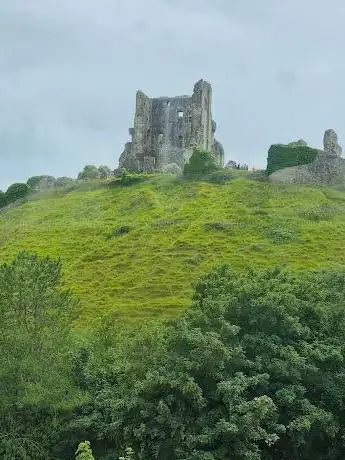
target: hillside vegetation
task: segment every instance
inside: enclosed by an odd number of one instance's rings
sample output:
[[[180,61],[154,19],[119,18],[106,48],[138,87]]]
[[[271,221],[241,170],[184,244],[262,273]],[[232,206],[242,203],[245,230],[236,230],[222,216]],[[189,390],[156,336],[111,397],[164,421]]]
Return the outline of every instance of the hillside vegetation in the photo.
[[[320,267],[329,267],[345,263],[345,253],[342,249],[345,238],[345,193],[341,190],[290,185],[276,185],[251,180],[241,177],[222,185],[205,182],[187,182],[171,176],[154,175],[144,182],[125,187],[120,187],[118,181],[108,182],[95,181],[59,190],[43,193],[16,208],[0,213],[0,264],[9,261],[22,249],[43,256],[62,257],[64,284],[80,297],[82,310],[75,327],[87,328],[109,313],[114,313],[119,324],[130,324],[147,319],[159,318],[164,319],[179,315],[190,303],[193,283],[204,273],[224,263],[229,263],[233,269],[243,269],[251,265],[255,268],[286,264],[292,271]]]

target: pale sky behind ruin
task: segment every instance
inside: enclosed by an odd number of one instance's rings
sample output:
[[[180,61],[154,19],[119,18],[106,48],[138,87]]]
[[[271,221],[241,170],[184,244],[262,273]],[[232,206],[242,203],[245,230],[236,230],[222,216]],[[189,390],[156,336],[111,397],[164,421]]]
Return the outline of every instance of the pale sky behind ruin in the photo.
[[[201,78],[211,82],[213,89],[213,117],[217,124],[217,138],[224,146],[226,158],[248,163],[250,167],[265,167],[267,151],[271,143],[284,143],[302,138],[314,147],[321,147],[323,134],[327,128],[334,128],[345,146],[345,2],[340,0],[56,0],[0,0],[0,189],[5,190],[12,182],[25,182],[31,175],[75,176],[87,164],[106,164],[114,170],[133,122],[136,90],[141,89],[150,97],[191,94],[194,83]]]

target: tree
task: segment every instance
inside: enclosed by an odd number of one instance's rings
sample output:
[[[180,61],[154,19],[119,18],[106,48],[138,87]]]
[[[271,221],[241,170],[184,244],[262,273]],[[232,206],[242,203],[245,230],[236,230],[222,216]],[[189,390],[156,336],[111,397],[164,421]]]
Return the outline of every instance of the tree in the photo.
[[[88,425],[91,435],[122,448],[131,444],[141,459],[190,460],[223,460],[228,457],[237,460],[339,460],[344,457],[345,409],[345,306],[345,272],[333,270],[291,274],[279,269],[235,273],[227,265],[201,278],[196,287],[192,307],[158,334],[135,332],[117,348],[110,349],[89,383],[93,403],[79,420],[84,428]]]
[[[71,325],[78,312],[78,304],[69,291],[63,290],[60,285],[61,281],[61,261],[20,252],[13,261],[0,266],[0,450],[0,458],[9,459],[15,458],[19,460],[31,458],[36,459],[46,458],[46,451],[55,435],[60,414],[63,421],[66,414],[66,407],[73,406],[74,399],[78,394],[73,384],[71,369]]]
[[[86,165],[83,170],[78,175],[78,179],[83,180],[88,180],[95,179],[100,177],[100,175],[99,171],[97,167],[93,165]]]
[[[102,165],[98,168],[99,175],[102,179],[106,179],[112,175],[112,171],[108,166]]]
[[[6,199],[7,203],[11,203],[15,201],[23,198],[28,195],[31,189],[30,188],[27,184],[21,183],[15,183],[8,187],[8,188],[5,195],[6,195]]]
[[[211,173],[216,170],[219,169],[216,163],[214,155],[210,152],[204,151],[197,149],[195,149],[188,163],[185,164],[183,172],[184,176],[192,178],[196,178],[198,180],[207,174]]]

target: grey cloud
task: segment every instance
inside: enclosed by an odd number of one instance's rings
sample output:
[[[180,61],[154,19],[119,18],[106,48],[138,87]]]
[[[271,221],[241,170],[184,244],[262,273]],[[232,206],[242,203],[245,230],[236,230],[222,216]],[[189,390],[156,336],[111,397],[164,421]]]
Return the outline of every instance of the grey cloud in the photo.
[[[264,167],[268,146],[274,142],[285,142],[302,137],[313,145],[321,146],[323,131],[330,126],[337,130],[340,139],[345,135],[342,125],[345,100],[342,89],[345,73],[343,57],[345,6],[341,0],[331,0],[326,3],[316,0],[278,2],[274,0],[212,0],[75,0],[1,0],[0,8],[0,188],[4,188],[12,182],[21,181],[34,174],[74,175],[87,163],[116,165],[134,116],[135,91],[140,88],[150,96],[189,94],[196,79],[205,78],[213,84],[214,115],[218,128],[217,138],[224,143],[227,158],[246,162],[251,166]]]

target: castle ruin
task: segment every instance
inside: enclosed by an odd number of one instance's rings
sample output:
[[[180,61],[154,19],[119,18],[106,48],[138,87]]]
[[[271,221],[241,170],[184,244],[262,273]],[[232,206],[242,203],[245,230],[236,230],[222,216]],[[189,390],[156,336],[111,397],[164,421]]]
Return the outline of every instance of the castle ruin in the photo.
[[[327,129],[324,134],[323,141],[324,146],[323,150],[319,150],[314,161],[306,164],[284,168],[276,171],[269,175],[269,181],[275,183],[317,184],[318,185],[332,185],[345,183],[345,159],[341,157],[342,149],[338,142],[338,138],[336,132],[332,129]]]
[[[131,171],[142,171],[146,172],[163,171],[174,165],[182,169],[184,165],[189,159],[196,147],[214,153],[217,165],[224,167],[224,151],[221,143],[215,139],[216,124],[213,120],[211,109],[212,89],[210,83],[200,79],[194,86],[193,96],[187,96],[150,98],[141,91],[136,92],[136,108],[134,122],[134,127],[128,130],[132,140],[126,143],[125,148],[119,159],[119,168],[125,168]]]

